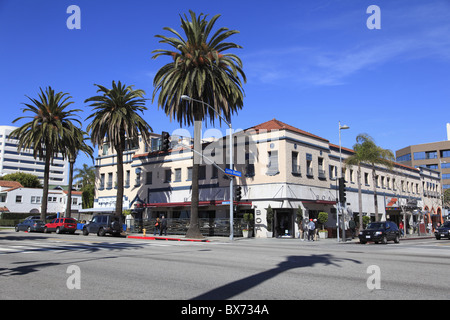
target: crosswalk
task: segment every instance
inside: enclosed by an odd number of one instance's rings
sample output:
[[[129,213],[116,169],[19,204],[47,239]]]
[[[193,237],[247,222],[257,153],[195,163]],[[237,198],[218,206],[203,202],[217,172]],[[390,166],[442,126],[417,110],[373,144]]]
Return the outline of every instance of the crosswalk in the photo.
[[[210,245],[212,243],[194,242],[170,241],[126,242],[108,242],[86,241],[36,241],[21,241],[20,245],[14,244],[0,245],[0,255],[9,254],[38,254],[44,252],[50,252],[59,253],[71,251],[72,252],[87,252],[110,251],[119,251],[161,247],[173,247],[196,246]]]

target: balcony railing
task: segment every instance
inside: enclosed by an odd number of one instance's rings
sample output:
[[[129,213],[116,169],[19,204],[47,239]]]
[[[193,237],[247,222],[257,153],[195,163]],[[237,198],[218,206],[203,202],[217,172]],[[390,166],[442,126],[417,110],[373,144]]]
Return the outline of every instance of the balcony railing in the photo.
[[[318,178],[321,179],[326,179],[326,175],[325,170],[323,170],[319,169],[318,172]]]
[[[292,165],[292,174],[297,176],[301,176],[301,166],[299,165]]]
[[[205,236],[230,236],[230,218],[200,218],[199,221],[200,232]],[[184,219],[182,218],[174,218],[172,219],[167,219],[167,234],[184,235],[188,230],[190,222],[189,218]],[[130,232],[137,233],[141,233],[144,228],[146,229],[146,233],[150,235],[154,233],[156,219],[142,220],[135,219],[135,222]],[[233,221],[234,236],[242,236],[242,230],[246,225],[242,219],[236,218]]]

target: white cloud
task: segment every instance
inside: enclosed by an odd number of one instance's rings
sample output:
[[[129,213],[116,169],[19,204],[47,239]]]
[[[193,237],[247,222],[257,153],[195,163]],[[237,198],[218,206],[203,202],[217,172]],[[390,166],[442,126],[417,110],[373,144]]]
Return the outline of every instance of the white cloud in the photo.
[[[333,34],[329,34],[331,39],[324,38],[322,44],[312,47],[290,46],[275,50],[264,50],[254,54],[248,54],[243,57],[245,71],[250,81],[275,84],[288,81],[298,84],[319,86],[324,85],[340,85],[348,81],[351,75],[372,70],[378,67],[385,67],[392,63],[401,63],[421,59],[438,59],[446,62],[450,61],[450,20],[448,20],[449,4],[445,2],[436,2],[433,6],[428,3],[412,6],[405,5],[395,8],[381,6],[382,14],[382,30],[354,31],[350,30],[346,31],[348,38],[345,42],[339,43],[332,41]],[[336,19],[333,19],[334,30],[340,30],[336,26]],[[318,34],[325,37],[322,29]],[[327,43],[335,43],[333,47],[327,45]],[[313,36],[315,30],[310,30]],[[344,31],[341,30],[341,38]]]

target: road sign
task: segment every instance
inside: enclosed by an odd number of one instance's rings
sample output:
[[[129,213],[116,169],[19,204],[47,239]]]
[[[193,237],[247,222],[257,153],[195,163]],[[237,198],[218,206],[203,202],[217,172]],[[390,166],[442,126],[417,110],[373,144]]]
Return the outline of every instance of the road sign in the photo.
[[[242,175],[242,173],[240,171],[234,170],[227,168],[225,168],[225,174],[234,176],[241,177]]]

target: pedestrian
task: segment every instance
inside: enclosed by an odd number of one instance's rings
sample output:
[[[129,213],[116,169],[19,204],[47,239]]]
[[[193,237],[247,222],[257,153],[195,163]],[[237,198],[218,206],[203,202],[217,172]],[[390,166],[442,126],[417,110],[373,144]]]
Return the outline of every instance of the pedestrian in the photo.
[[[314,236],[313,240],[316,241],[314,240],[318,240],[318,231],[319,231],[317,219],[313,219],[314,225],[315,225],[314,232]]]
[[[314,241],[314,235],[315,225],[312,218],[311,220],[310,218],[310,222],[308,224],[308,241]]]
[[[401,235],[402,238],[404,235],[403,225],[402,221],[400,221],[399,226],[400,231]]]
[[[154,230],[154,235],[156,235],[157,231],[159,235],[160,233],[160,223],[161,223],[159,218],[160,217],[156,218],[156,221],[154,227],[155,227]]]
[[[163,214],[161,221],[160,236],[164,233],[164,235],[167,235],[167,220]]]
[[[306,241],[308,236],[308,219],[304,218],[306,219],[303,219],[302,223],[303,235],[302,241]]]
[[[352,237],[352,239],[354,239],[356,234],[356,224],[354,220],[352,218],[349,222],[349,227],[351,231]]]

